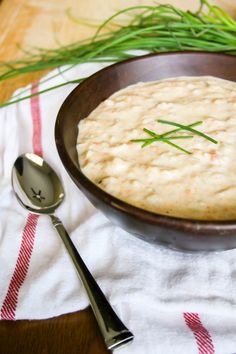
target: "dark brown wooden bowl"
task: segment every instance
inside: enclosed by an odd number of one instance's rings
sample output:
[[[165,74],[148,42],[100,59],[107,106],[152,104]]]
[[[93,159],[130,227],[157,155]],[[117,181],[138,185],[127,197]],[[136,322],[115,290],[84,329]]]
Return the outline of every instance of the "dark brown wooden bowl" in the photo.
[[[178,52],[174,53],[147,55],[112,65],[94,74],[74,89],[65,100],[61,107],[56,120],[55,133],[56,144],[61,160],[72,179],[94,205],[101,210],[113,221],[129,232],[136,235],[149,242],[161,244],[180,250],[199,251],[226,250],[236,248],[236,221],[224,222],[213,222],[190,220],[156,214],[133,206],[110,195],[99,188],[88,179],[81,171],[78,161],[76,146],[79,121],[84,118],[102,102],[115,92],[129,85],[142,81],[144,82],[179,76],[193,76],[210,75],[230,80],[236,81],[236,57],[221,54],[200,52]]]

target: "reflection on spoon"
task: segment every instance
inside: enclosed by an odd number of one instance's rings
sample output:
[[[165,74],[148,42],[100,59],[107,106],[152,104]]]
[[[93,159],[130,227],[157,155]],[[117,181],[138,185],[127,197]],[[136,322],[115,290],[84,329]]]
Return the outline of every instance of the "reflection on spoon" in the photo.
[[[58,177],[51,167],[40,157],[31,153],[27,153],[18,157],[15,161],[12,172],[12,185],[17,198],[22,205],[31,212],[38,214],[45,214],[49,215],[55,228],[60,236],[67,250],[70,255],[79,274],[82,282],[87,292],[91,305],[93,311],[107,347],[109,349],[114,349],[132,340],[134,336],[123,324],[114,311],[96,282],[89,271],[79,254],[62,224],[62,222],[53,214],[64,198],[64,192],[63,187]]]

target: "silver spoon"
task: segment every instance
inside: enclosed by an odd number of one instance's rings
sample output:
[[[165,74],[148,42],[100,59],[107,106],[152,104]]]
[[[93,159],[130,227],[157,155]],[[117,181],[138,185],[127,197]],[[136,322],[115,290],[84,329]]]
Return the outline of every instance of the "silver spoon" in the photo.
[[[53,213],[61,203],[64,197],[64,191],[61,183],[58,177],[51,167],[40,157],[32,153],[27,153],[18,157],[14,164],[12,172],[12,185],[17,198],[22,205],[28,210],[37,214],[47,214],[51,219],[52,223],[63,241],[65,246],[73,261],[82,282],[87,292],[90,302],[93,311],[106,345],[108,349],[114,349],[132,340],[134,336],[125,326],[118,317],[114,311],[80,256],[71,240],[62,223]]]

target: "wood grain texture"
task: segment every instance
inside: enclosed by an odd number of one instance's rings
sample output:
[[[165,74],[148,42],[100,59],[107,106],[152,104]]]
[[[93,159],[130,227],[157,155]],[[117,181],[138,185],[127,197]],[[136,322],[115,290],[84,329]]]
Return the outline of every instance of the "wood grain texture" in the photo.
[[[120,9],[130,6],[148,4],[153,4],[153,0],[129,0],[129,2],[122,0],[39,0],[3,0],[0,4],[0,61],[13,60],[24,55],[21,48],[25,50],[29,50],[33,47],[53,48],[90,37],[94,32],[94,28],[88,27],[71,20],[67,14],[67,9],[76,18],[82,18],[89,19],[98,23]],[[0,103],[11,96],[15,89],[24,86],[41,77],[47,72],[40,72],[27,75],[9,81],[0,85]],[[187,1],[179,0],[162,0],[161,3],[170,3],[185,9],[196,10],[200,4],[198,0]],[[212,3],[217,4],[221,6],[232,14],[236,16],[236,2],[231,0],[212,0]]]
[[[42,321],[35,320],[31,321],[24,320],[18,321],[1,321],[0,326],[0,353],[3,354],[84,354],[107,354],[111,351],[107,351],[101,337],[96,323],[94,317],[90,308],[89,308],[81,312],[72,313]]]
[[[35,46],[53,48],[61,44],[67,44],[91,36],[95,31],[91,28],[82,26],[70,20],[66,14],[66,10],[70,8],[72,14],[76,17],[88,18],[99,22],[116,11],[128,6],[147,4],[153,4],[153,1],[144,0],[91,0],[3,0],[0,3],[0,61],[14,60],[23,56],[21,48],[28,49]],[[0,354],[78,354],[103,354],[107,353],[92,313],[90,308],[76,313],[69,314],[43,321],[18,321],[12,322],[0,321]],[[6,100],[17,89],[41,77],[44,72],[27,75],[0,85],[0,101]],[[161,3],[168,3],[193,10],[197,10],[199,2],[195,0],[190,1],[176,0],[162,0]],[[235,16],[236,12],[236,1],[230,0],[217,0],[211,2],[221,6]]]

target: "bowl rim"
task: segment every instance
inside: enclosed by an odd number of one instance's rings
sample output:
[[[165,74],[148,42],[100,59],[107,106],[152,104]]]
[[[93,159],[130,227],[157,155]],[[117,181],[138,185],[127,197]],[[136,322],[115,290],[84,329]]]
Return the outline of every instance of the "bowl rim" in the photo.
[[[126,63],[149,59],[151,57],[182,55],[213,56],[225,58],[230,58],[236,61],[236,57],[225,53],[201,51],[173,51],[175,52],[152,53],[139,56],[114,63],[105,67],[91,75],[73,89],[65,99],[60,108],[57,114],[54,133],[56,145],[60,158],[63,164],[73,181],[101,201],[112,208],[117,210],[130,216],[138,218],[143,221],[169,229],[173,229],[184,232],[190,232],[194,234],[206,233],[210,236],[216,235],[216,231],[222,233],[235,231],[236,227],[236,220],[225,220],[221,221],[213,220],[212,221],[178,217],[169,215],[164,215],[140,208],[124,201],[104,191],[86,177],[74,164],[66,150],[63,137],[61,133],[60,124],[61,120],[63,120],[63,112],[66,108],[68,102],[78,95],[78,92],[82,90],[96,77],[110,71],[115,67],[125,65]]]

